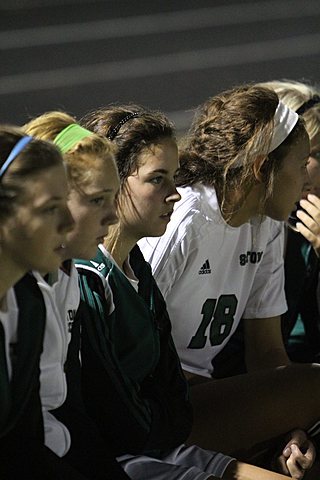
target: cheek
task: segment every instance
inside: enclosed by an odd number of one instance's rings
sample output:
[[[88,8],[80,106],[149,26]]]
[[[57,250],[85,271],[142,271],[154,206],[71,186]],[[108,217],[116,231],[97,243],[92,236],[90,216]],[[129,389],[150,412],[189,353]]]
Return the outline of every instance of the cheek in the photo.
[[[87,225],[87,230],[91,229],[90,228],[90,223],[92,223],[93,214],[90,210],[90,209],[82,208],[84,209],[80,209],[73,212],[71,212],[75,222],[75,230],[83,230]]]
[[[45,225],[44,222],[38,221],[34,218],[30,218],[26,225],[22,225],[16,230],[21,232],[21,236],[32,241],[35,237],[40,239],[43,238],[44,242],[53,232],[51,224],[46,223]]]

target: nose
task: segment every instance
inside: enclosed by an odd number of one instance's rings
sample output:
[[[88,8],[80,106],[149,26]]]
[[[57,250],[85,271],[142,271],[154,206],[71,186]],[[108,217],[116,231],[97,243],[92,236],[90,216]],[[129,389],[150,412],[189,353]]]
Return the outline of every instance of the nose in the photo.
[[[310,182],[306,182],[303,184],[302,193],[302,198],[305,198],[306,197],[308,193],[312,193],[312,186]]]
[[[310,193],[311,193],[315,195],[320,198],[320,187],[316,186],[313,186],[309,189],[311,190],[307,192]]]
[[[59,232],[62,233],[66,233],[71,231],[74,227],[75,222],[69,209],[66,205],[65,208],[61,209],[60,219],[59,228]]]
[[[116,210],[116,206],[114,205],[107,210],[107,212],[104,216],[101,223],[103,226],[108,225],[112,225],[118,222],[118,216]]]
[[[166,198],[166,201],[167,203],[172,202],[174,203],[179,201],[181,200],[181,196],[174,185],[172,190]]]

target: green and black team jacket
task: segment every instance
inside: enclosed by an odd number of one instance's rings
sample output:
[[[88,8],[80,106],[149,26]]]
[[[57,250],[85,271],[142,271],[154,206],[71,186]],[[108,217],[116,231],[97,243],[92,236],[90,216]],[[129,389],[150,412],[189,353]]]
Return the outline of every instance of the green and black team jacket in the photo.
[[[39,363],[42,350],[45,321],[45,308],[42,295],[33,276],[28,274],[15,286],[15,295],[19,311],[17,331],[17,343],[11,346],[12,376],[10,383],[6,373],[6,363],[4,330],[0,321],[0,388],[0,455],[4,443],[9,443],[12,437],[17,436],[13,441],[19,443],[26,448],[25,440],[36,439],[44,443],[41,406],[39,395]]]
[[[294,340],[291,336],[291,332],[295,325],[300,314],[305,330],[305,343],[308,348],[304,348],[303,355],[305,355],[304,361],[315,361],[314,354],[320,353],[320,315],[317,294],[319,279],[319,259],[311,245],[300,233],[288,228],[287,233],[287,237],[285,261],[285,290],[288,309],[286,313],[282,315],[282,326],[284,339],[290,355],[292,355],[294,361],[298,359],[299,352]]]
[[[171,335],[171,325],[164,300],[152,276],[150,265],[144,259],[137,245],[130,253],[130,265],[138,281],[138,293],[127,278],[115,264],[102,246],[93,260],[89,262],[77,261],[76,266],[80,275],[81,296],[86,305],[86,310],[82,314],[81,350],[83,395],[88,413],[94,418],[108,442],[117,456],[128,453],[156,455],[178,446],[186,440],[190,432],[192,424],[192,410],[188,395],[188,389]]]
[[[7,374],[6,361],[6,344],[4,330],[0,321],[0,478],[7,480],[25,479],[40,480],[86,480],[83,476],[66,465],[44,445],[44,433],[41,404],[39,392],[40,356],[42,352],[46,313],[43,297],[32,274],[27,274],[15,285],[15,295],[19,311],[17,333],[17,342],[12,348],[11,356],[12,364],[12,376],[10,382]]]

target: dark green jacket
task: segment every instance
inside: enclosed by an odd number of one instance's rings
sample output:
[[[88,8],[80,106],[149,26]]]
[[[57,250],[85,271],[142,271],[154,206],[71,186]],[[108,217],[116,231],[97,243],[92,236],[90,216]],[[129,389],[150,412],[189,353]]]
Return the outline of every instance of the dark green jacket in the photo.
[[[188,436],[192,426],[192,410],[188,395],[187,383],[183,375],[177,353],[171,337],[171,325],[164,300],[152,276],[150,265],[144,259],[138,247],[135,247],[130,254],[130,264],[139,282],[138,293],[109,257],[99,250],[97,256],[90,262],[77,261],[76,266],[79,272],[82,299],[86,304],[87,310],[82,319],[82,351],[83,393],[87,409],[111,444],[116,455],[128,453],[135,454],[147,453],[153,454],[173,448],[184,442]]]
[[[310,243],[299,233],[288,229],[288,235],[286,245],[285,268],[285,289],[288,306],[288,310],[282,317],[282,325],[284,338],[290,351],[294,350],[294,344],[290,334],[296,323],[299,315],[304,325],[306,335],[305,340],[313,354],[320,352],[320,317],[317,294],[319,271],[319,260],[314,251]],[[312,356],[307,360],[312,361]]]

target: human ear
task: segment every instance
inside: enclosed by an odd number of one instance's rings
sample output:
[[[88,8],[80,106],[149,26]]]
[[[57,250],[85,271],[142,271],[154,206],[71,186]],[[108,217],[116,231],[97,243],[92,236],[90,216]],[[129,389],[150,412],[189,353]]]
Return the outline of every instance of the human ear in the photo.
[[[266,162],[268,157],[265,156],[265,155],[261,155],[256,157],[254,162],[253,165],[253,171],[254,177],[257,183],[264,183],[265,181],[265,171],[264,173],[265,162]]]

